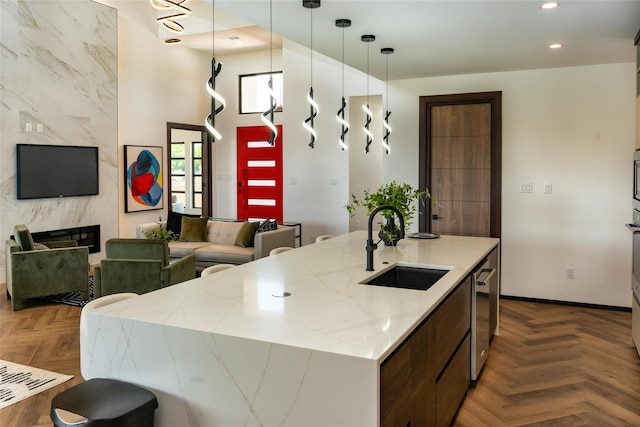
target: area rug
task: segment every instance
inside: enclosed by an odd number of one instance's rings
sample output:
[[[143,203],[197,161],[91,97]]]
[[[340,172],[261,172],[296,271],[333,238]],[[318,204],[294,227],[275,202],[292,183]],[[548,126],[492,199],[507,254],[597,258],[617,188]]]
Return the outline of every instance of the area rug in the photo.
[[[71,375],[64,375],[40,369],[14,363],[2,360],[0,360],[0,409],[4,408],[57,385],[64,383],[74,377]]]
[[[82,293],[78,291],[36,298],[39,300],[42,301],[52,302],[81,307],[83,307],[94,298],[94,276],[89,276],[89,299],[85,301],[82,297]]]

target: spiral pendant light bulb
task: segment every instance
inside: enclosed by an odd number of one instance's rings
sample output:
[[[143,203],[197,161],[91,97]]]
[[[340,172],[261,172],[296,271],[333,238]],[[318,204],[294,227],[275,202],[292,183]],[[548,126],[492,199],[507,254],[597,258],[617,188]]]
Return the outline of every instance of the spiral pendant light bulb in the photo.
[[[318,111],[318,105],[315,101],[313,97],[313,87],[311,87],[307,95],[307,100],[310,106],[310,116],[303,121],[303,126],[310,134],[310,141],[309,146],[314,149],[315,142],[317,138],[317,133],[314,126],[314,120],[317,115]]]
[[[315,125],[314,121],[319,111],[318,104],[315,102],[313,94],[313,9],[321,6],[321,0],[302,0],[303,7],[310,9],[310,82],[311,82],[309,91],[306,97],[308,104],[309,102],[310,115],[303,121],[303,127],[310,133],[310,138],[309,147],[314,148],[317,137],[317,133],[315,129]]]
[[[390,150],[389,141],[388,143],[389,136],[392,132],[392,128],[390,126],[388,122],[389,117],[392,113],[388,110],[385,115],[383,124],[384,130],[384,135],[382,141],[383,148],[385,149],[386,154],[390,154]]]
[[[205,126],[213,138],[212,142],[222,139],[221,135],[215,126],[215,121],[216,115],[223,111],[226,106],[226,101],[215,89],[215,83],[217,77],[221,71],[222,67],[222,63],[216,63],[215,57],[212,57],[211,68],[211,76],[208,80],[206,87],[207,91],[211,97],[211,111],[205,120]],[[212,55],[215,54],[215,6],[213,1],[212,4]],[[216,103],[217,101],[220,105],[216,107]]]
[[[392,129],[389,123],[389,117],[391,114],[388,107],[389,103],[388,80],[389,71],[389,58],[388,60],[390,54],[394,53],[394,48],[382,48],[381,51],[382,54],[387,55],[386,60],[386,96],[387,110],[385,115],[383,124],[384,130],[384,135],[382,141],[383,148],[385,149],[386,154],[390,154],[389,137],[392,133]]]
[[[261,118],[262,122],[270,129],[270,135],[269,144],[273,146],[278,134],[277,129],[274,123],[274,113],[277,107],[277,103],[274,90],[273,89],[273,79],[271,75],[268,82],[269,93],[270,99],[270,108],[266,111],[262,113]]]
[[[207,83],[207,91],[212,98],[211,101],[211,112],[207,117],[205,121],[205,126],[214,138],[214,142],[222,139],[221,135],[215,127],[215,116],[221,112],[226,106],[226,101],[220,94],[215,91],[215,80],[222,68],[221,62],[216,65],[215,57],[212,60],[212,74]],[[221,104],[216,108],[216,101]]]
[[[373,141],[373,135],[370,129],[370,125],[373,116],[372,112],[369,107],[369,104],[367,104],[362,106],[362,107],[366,114],[366,121],[363,130],[366,136],[365,154],[369,152],[369,148]]]
[[[347,104],[345,97],[343,95],[342,100],[341,107],[338,111],[336,117],[338,121],[341,125],[341,134],[339,138],[339,143],[342,150],[347,150],[348,147],[345,141],[345,137],[349,130],[349,123],[345,120],[344,115],[345,117],[345,111]]]
[[[344,29],[351,26],[351,20],[347,19],[338,19],[334,22],[337,27],[342,28],[342,93],[341,106],[336,115],[337,120],[341,126],[341,133],[339,139],[339,145],[343,151],[348,149],[348,147],[345,138],[349,130],[349,124],[345,117],[345,112],[347,104],[344,94],[344,70],[345,66],[344,62],[345,54],[345,36]]]
[[[369,152],[369,148],[373,141],[373,135],[370,130],[370,126],[373,116],[372,112],[369,106],[369,43],[375,41],[375,35],[361,35],[361,41],[368,43],[367,46],[367,88],[366,92],[367,96],[367,104],[362,106],[362,107],[366,114],[366,121],[363,130],[366,136],[366,143],[364,151],[367,153]]]

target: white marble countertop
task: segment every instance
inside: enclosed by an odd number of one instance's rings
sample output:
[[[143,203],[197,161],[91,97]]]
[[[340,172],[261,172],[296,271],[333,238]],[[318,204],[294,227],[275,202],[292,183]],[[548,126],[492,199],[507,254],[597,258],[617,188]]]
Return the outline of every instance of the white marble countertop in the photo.
[[[96,309],[102,315],[186,329],[362,358],[382,362],[455,286],[470,273],[472,268],[499,243],[499,239],[453,236],[444,236],[431,240],[403,239],[396,248],[380,245],[374,255],[374,272],[366,272],[366,232],[359,231],[262,259],[211,275]],[[401,289],[359,284],[397,263],[451,267],[451,271],[427,291]],[[290,292],[288,297],[273,296],[283,292]]]

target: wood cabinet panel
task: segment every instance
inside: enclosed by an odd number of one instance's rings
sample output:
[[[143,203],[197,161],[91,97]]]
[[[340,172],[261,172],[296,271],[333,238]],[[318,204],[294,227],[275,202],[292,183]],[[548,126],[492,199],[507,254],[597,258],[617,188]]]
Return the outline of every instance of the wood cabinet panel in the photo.
[[[435,326],[435,345],[438,350],[435,359],[435,367],[438,376],[447,362],[466,334],[470,330],[471,320],[471,278],[469,277],[451,294],[447,298],[441,305],[434,316]]]
[[[382,413],[386,413],[394,404],[411,379],[411,343],[406,341],[383,363],[380,369],[380,407]]]
[[[470,375],[470,354],[471,278],[468,277],[445,299],[429,318],[424,321],[380,367],[380,426],[385,427],[423,427],[439,425],[438,419],[452,418],[468,386]],[[466,385],[462,391],[465,377]]]
[[[446,426],[450,424],[468,388],[470,381],[470,332],[467,336],[446,368],[436,385],[436,426]]]

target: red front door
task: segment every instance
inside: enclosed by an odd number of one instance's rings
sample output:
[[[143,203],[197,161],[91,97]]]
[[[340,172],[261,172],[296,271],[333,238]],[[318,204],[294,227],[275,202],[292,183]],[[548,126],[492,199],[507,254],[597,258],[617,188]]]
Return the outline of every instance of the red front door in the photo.
[[[243,220],[255,218],[269,218],[282,222],[283,218],[282,199],[283,195],[282,182],[282,125],[277,125],[278,135],[273,146],[269,145],[270,130],[265,126],[237,127],[237,218]]]

